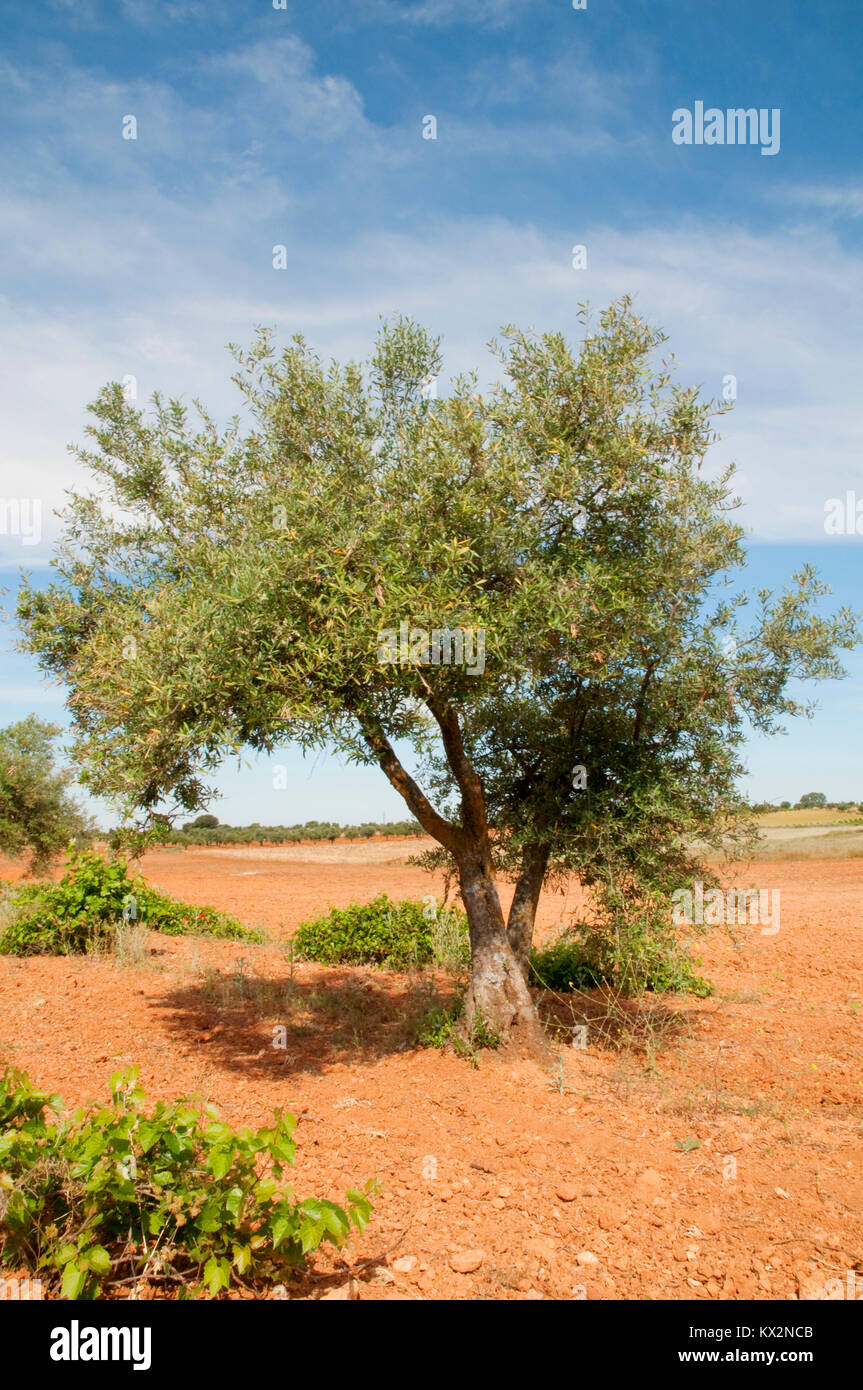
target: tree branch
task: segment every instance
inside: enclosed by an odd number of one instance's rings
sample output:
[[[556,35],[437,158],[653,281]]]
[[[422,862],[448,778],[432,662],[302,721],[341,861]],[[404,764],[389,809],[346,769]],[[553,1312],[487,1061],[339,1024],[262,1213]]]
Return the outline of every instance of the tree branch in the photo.
[[[441,706],[433,695],[428,695],[425,700],[439,727],[448,761],[462,793],[463,822],[465,827],[487,853],[488,847],[488,826],[484,792],[481,781],[465,751],[458,718],[450,706]]]
[[[640,737],[643,722],[645,697],[654,669],[654,664],[649,661],[643,677],[636,703],[636,716],[633,731],[633,741],[637,742]]]
[[[459,828],[451,824],[436,811],[414,780],[402,765],[382,729],[368,714],[357,715],[364,738],[390,782],[403,798],[422,827],[446,849],[456,857],[464,851],[463,838]]]

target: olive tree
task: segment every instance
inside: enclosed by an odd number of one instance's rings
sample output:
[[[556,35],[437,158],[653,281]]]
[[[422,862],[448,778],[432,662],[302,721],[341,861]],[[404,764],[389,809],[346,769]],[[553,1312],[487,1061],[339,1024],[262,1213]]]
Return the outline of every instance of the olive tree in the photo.
[[[367,365],[323,363],[298,336],[280,351],[267,330],[234,356],[246,415],[220,430],[204,409],[155,396],[149,414],[130,405],[115,382],[93,403],[92,447],[78,450],[96,486],[71,500],[52,587],[20,593],[26,642],[47,669],[68,681],[81,775],[95,791],[147,812],[171,799],[187,811],[208,804],[207,774],[241,745],[269,751],[291,739],[305,749],[334,745],[358,763],[377,763],[455,871],[469,920],[472,964],[465,1019],[480,1015],[506,1035],[536,1030],[527,967],[538,897],[550,876],[575,871],[594,892],[594,940],[616,952],[667,930],[671,892],[693,868],[693,848],[746,840],[748,811],[736,789],[745,727],[771,732],[802,708],[788,692],[789,679],[840,676],[837,652],[860,639],[854,614],[818,615],[822,586],[808,567],[779,596],[728,597],[721,578],[745,563],[729,469],[714,476],[703,466],[717,409],[676,379],[657,353],[664,340],[623,301],[608,308],[572,348],[559,333],[502,332],[498,383],[483,393],[475,376],[460,376],[439,392],[440,344],[417,324],[401,318],[383,326]],[[515,882],[506,919],[497,886],[503,876]]]
[[[74,779],[73,773],[58,762],[54,745],[61,731],[58,726],[30,715],[0,730],[0,851],[9,855],[29,854],[29,867],[34,873],[46,868],[71,840],[86,840],[95,832],[92,822],[71,797],[69,788]]]

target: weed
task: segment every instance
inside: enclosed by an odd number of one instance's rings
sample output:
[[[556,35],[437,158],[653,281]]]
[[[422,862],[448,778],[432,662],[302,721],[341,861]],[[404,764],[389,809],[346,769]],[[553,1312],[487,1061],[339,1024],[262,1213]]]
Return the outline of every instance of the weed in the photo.
[[[675,1150],[679,1152],[686,1153],[692,1152],[698,1149],[701,1145],[701,1141],[692,1137],[688,1137],[683,1140],[675,1139],[674,1144]]]
[[[149,927],[144,924],[125,922],[115,928],[112,941],[113,954],[118,964],[133,968],[139,967],[147,961],[148,952]]]
[[[443,1049],[452,1042],[453,1036],[463,1012],[463,998],[450,1008],[438,1005],[430,1008],[421,1021],[416,1036],[416,1041],[419,1046],[435,1049]]]
[[[479,1013],[475,1013],[469,1028],[465,1028],[463,1013],[464,1001],[462,996],[451,1008],[436,1006],[428,1011],[421,1023],[416,1036],[417,1043],[421,1046],[441,1049],[451,1045],[457,1055],[470,1061],[473,1067],[478,1066],[478,1052],[487,1049],[494,1050],[500,1047],[502,1040],[500,1033]]]

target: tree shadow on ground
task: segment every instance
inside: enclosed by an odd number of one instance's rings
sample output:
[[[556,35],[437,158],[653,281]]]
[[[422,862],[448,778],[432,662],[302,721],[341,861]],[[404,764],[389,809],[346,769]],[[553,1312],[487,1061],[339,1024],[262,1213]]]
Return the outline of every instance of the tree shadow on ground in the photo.
[[[306,966],[286,974],[260,974],[241,958],[228,970],[210,969],[152,1001],[173,1041],[186,1045],[189,1053],[247,1077],[283,1080],[287,1074],[319,1073],[336,1064],[363,1064],[414,1048],[431,1011],[451,1008],[459,994],[459,982],[440,972],[401,973],[364,966]],[[698,1020],[700,1003],[676,996],[648,994],[631,998],[605,986],[590,991],[561,994],[546,990],[535,991],[538,1012],[552,1046],[655,1053],[689,1035]]]
[[[402,975],[363,967],[306,967],[301,974],[278,976],[256,974],[245,962],[229,971],[209,970],[189,984],[180,985],[152,1002],[173,1038],[220,1067],[268,1080],[306,1072],[319,1072],[337,1063],[368,1062],[415,1047],[419,1029],[431,1010],[452,1005],[458,987],[448,976],[425,974]]]
[[[540,992],[537,1000],[539,1013],[546,1030],[556,1042],[580,1048],[592,1047],[605,1051],[655,1052],[676,1043],[691,1032],[700,1012],[696,1005],[677,996],[646,993],[638,996],[627,996],[609,986],[602,986],[590,991],[576,991],[564,994],[548,990]]]

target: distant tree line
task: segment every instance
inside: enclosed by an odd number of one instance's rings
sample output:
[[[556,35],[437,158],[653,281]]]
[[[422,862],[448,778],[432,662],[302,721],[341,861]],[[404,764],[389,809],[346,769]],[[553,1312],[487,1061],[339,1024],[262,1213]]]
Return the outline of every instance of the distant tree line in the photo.
[[[159,843],[179,845],[228,845],[258,843],[271,844],[334,841],[340,837],[352,841],[380,836],[423,837],[426,833],[418,822],[412,819],[393,822],[366,822],[356,825],[314,820],[289,826],[254,823],[246,826],[232,826],[222,823],[213,814],[202,814],[179,827],[172,826],[166,817],[156,813],[153,817],[153,838]],[[757,815],[777,811],[822,808],[840,811],[863,809],[863,803],[852,801],[828,801],[823,793],[806,793],[797,803],[765,801],[753,804],[752,809]],[[109,843],[116,843],[119,833],[113,830],[109,835]]]
[[[332,822],[313,821],[289,826],[267,826],[256,823],[246,826],[231,826],[220,823],[216,816],[204,814],[178,828],[173,827],[160,819],[156,819],[156,832],[159,843],[176,844],[201,844],[224,845],[256,843],[280,844],[307,841],[334,841],[341,836],[350,840],[369,839],[375,836],[422,836],[426,834],[418,822],[411,820],[384,823],[368,822],[357,825],[343,825]]]
[[[818,792],[811,792],[803,795],[798,802],[793,804],[787,800],[776,803],[766,801],[753,804],[752,811],[762,814],[774,811],[787,810],[828,809],[839,811],[854,810],[863,807],[863,801],[828,801],[825,794]]]

